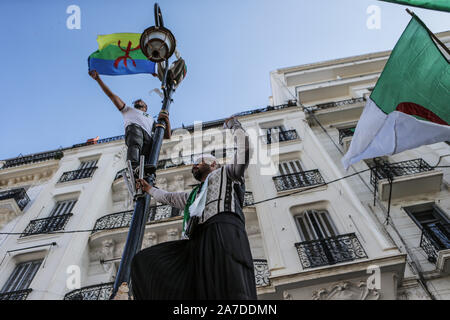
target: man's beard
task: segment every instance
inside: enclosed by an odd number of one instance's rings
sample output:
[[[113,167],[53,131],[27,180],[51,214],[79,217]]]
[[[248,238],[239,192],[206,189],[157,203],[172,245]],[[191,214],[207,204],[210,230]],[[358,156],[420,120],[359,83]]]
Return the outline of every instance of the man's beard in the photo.
[[[204,170],[199,169],[195,170],[192,170],[192,172],[193,176],[196,180],[201,182],[203,177],[207,171],[208,170]]]

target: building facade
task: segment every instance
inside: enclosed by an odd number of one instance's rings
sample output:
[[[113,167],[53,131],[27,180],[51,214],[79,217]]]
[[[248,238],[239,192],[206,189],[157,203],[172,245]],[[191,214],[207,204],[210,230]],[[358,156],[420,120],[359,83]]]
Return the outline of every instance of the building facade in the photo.
[[[449,170],[441,167],[449,164],[450,145],[443,142],[403,152],[397,155],[364,161],[354,165],[346,172],[339,162],[350,143],[352,134],[363,108],[366,96],[374,86],[389,56],[389,51],[276,70],[270,76],[273,93],[270,106],[240,113],[239,119],[249,134],[253,152],[251,162],[246,173],[246,193],[244,214],[253,257],[258,299],[354,299],[450,299]],[[127,150],[122,136],[100,140],[93,140],[67,148],[3,161],[0,171],[0,299],[54,299],[101,300],[109,298],[124,246],[133,210],[133,202],[123,178]],[[222,135],[223,119],[174,130],[171,140],[164,141],[157,171],[157,187],[171,191],[190,191],[196,183],[191,174],[191,165],[195,154],[211,151],[223,164],[233,156],[233,145],[223,144]],[[165,205],[152,203],[142,248],[181,238],[182,212]],[[445,43],[450,43],[450,32],[438,34]]]

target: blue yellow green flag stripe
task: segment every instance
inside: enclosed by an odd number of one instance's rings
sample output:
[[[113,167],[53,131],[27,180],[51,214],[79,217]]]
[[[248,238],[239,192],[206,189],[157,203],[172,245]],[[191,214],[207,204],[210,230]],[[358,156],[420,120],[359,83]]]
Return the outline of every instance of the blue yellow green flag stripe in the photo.
[[[100,48],[89,56],[88,61],[89,71],[96,70],[99,74],[110,75],[120,75],[144,73],[155,73],[155,63],[147,59],[140,49],[140,33],[114,33],[116,34],[100,35],[96,38]]]

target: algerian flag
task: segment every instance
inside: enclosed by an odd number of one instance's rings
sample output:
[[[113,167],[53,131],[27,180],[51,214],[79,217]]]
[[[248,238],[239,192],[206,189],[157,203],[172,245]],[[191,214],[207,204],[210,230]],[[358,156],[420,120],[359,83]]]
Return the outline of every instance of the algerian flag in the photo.
[[[380,0],[382,1],[400,4],[418,7],[422,7],[422,8],[446,11],[450,12],[450,1],[448,0]]]
[[[357,126],[348,151],[342,159],[342,165],[347,169],[352,164],[364,159],[393,154],[424,145],[450,140],[450,63],[432,39],[422,22],[414,15],[394,48],[386,65],[377,83],[366,104]]]

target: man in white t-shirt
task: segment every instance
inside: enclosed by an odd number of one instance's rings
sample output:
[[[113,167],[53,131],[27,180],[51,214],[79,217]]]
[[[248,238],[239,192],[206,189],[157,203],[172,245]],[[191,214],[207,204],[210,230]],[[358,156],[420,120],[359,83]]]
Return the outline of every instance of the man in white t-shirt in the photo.
[[[147,105],[143,100],[139,99],[133,102],[134,107],[128,106],[104,84],[96,70],[89,71],[89,75],[95,80],[121,113],[124,119],[125,133],[125,142],[128,148],[127,155],[127,160],[130,160],[134,170],[139,164],[140,155],[145,155],[146,161],[151,150],[153,129],[155,122],[151,116],[147,112]],[[164,138],[170,140],[171,132],[168,114],[164,112],[159,112],[158,121],[164,119],[167,125],[165,129]]]

